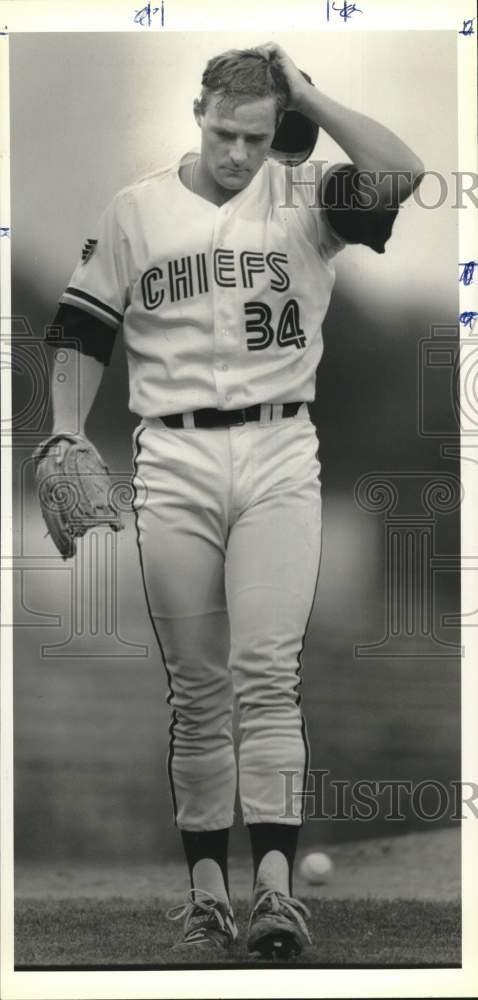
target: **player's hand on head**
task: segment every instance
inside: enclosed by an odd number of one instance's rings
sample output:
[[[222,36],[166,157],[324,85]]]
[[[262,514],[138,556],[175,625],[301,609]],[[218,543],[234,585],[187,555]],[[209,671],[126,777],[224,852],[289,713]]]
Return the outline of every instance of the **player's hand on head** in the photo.
[[[282,47],[273,42],[268,42],[261,46],[258,46],[258,50],[264,54],[270,60],[274,59],[280,64],[288,83],[290,92],[289,109],[291,110],[299,108],[304,97],[311,85],[306,80],[291,58]]]

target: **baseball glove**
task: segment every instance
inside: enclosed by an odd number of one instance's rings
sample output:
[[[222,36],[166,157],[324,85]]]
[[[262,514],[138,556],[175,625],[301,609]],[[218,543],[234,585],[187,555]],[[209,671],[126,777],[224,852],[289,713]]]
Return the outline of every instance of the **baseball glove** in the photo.
[[[119,514],[111,502],[113,484],[106,465],[95,447],[84,436],[65,433],[51,436],[40,444],[33,453],[37,486],[42,513],[52,540],[65,560],[76,554],[76,538],[83,536],[89,528],[100,525],[108,525],[116,532],[124,527]],[[59,448],[60,442],[67,442],[63,448]]]

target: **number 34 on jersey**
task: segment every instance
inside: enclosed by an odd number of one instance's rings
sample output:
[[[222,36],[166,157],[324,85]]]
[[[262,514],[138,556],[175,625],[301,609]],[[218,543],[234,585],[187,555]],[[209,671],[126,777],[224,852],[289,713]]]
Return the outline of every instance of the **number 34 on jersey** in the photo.
[[[276,323],[272,323],[272,310],[266,302],[249,302],[244,305],[246,319],[247,347],[249,351],[264,350],[271,346],[275,340],[279,347],[289,347],[293,345],[297,348],[302,350],[306,345],[306,336],[300,324],[299,304],[296,299],[291,298],[284,305]]]

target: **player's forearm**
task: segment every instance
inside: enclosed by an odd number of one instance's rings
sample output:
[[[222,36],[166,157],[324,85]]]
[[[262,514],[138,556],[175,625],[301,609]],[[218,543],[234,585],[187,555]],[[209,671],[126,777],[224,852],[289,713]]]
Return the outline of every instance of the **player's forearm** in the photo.
[[[389,129],[373,119],[361,113],[349,109],[330,98],[315,88],[308,86],[302,97],[298,110],[313,120],[331,136],[350,158],[359,171],[373,172],[376,177],[372,186],[376,188],[380,196],[384,197],[391,191],[390,174],[392,172],[397,176],[396,187],[399,202],[403,201],[412,191],[424,169],[422,161],[402,140]],[[378,178],[379,172],[388,172],[388,177]]]
[[[104,365],[95,358],[75,350],[62,348],[62,353],[67,356],[66,362],[60,363],[55,360],[52,376],[53,434],[68,431],[75,433],[84,433],[85,423],[97,393],[104,371]]]

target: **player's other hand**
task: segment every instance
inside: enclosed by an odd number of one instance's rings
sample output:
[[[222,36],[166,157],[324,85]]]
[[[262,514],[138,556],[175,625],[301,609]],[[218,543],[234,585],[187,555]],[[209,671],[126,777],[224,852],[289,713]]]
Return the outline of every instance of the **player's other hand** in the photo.
[[[269,42],[257,48],[270,59],[275,59],[280,64],[288,82],[290,93],[289,110],[298,110],[311,87],[311,86],[304,78],[302,74],[285,50],[274,42]]]

